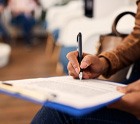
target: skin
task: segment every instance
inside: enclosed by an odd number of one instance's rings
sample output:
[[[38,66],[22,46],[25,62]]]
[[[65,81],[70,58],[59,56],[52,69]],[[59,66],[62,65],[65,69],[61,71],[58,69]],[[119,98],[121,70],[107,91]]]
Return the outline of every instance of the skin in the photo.
[[[67,54],[67,58],[69,61],[67,68],[68,68],[69,74],[70,75],[74,77],[74,78],[78,78],[78,73],[79,75],[80,68],[83,69],[83,77],[84,79],[95,78],[104,73],[104,71],[105,73],[108,67],[107,61],[103,58],[99,58],[96,56],[89,54],[84,53],[83,56],[83,58],[81,62],[81,64],[80,66],[77,59],[78,55],[78,52],[76,51],[72,51],[74,52],[71,52]]]
[[[124,92],[125,94],[119,101],[109,106],[111,108],[115,108],[120,110],[125,111],[132,114],[138,118],[140,121],[140,80],[136,80],[138,81],[132,83],[125,87],[117,87],[117,90],[121,92]]]
[[[97,56],[89,54],[84,53],[83,55],[83,59],[80,65],[79,64],[77,59],[78,55],[78,52],[76,51],[74,51],[67,54],[67,59],[69,60],[67,68],[68,68],[69,74],[71,76],[74,78],[78,78],[78,75],[80,71],[80,68],[83,69],[83,78],[86,79],[95,78],[104,73],[108,70],[109,66],[109,65],[106,59],[102,57],[100,58]],[[111,108],[119,109],[120,110],[125,111],[132,114],[138,118],[139,120],[140,118],[140,80],[137,81],[132,83],[124,87],[117,87],[117,90],[121,92],[125,93],[125,94],[120,100],[109,106]]]

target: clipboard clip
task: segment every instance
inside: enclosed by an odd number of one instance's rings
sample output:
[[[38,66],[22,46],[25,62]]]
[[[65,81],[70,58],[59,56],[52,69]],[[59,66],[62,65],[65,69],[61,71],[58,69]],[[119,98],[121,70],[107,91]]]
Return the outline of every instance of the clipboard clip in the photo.
[[[25,89],[17,86],[13,86],[13,84],[8,83],[3,81],[3,82],[0,83],[0,89],[6,92],[12,93],[10,94],[13,95],[11,94],[15,95],[19,95],[31,98],[31,99],[38,100],[43,102],[48,101],[53,101],[57,96],[57,95],[53,93],[49,93],[49,92],[46,94],[45,95],[39,92],[37,92]]]

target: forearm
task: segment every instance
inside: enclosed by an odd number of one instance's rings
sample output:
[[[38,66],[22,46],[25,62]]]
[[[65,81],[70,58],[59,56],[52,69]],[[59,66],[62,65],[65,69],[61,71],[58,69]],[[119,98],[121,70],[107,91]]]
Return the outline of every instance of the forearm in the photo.
[[[107,52],[102,53],[98,56],[100,57],[103,57],[108,61],[110,69],[109,67],[107,71],[105,72],[108,72],[104,75],[109,76],[113,74],[117,71],[129,65],[140,58],[140,1],[138,4],[138,8],[136,16],[135,25],[135,26],[131,34],[123,40],[121,45],[119,46],[114,50]]]

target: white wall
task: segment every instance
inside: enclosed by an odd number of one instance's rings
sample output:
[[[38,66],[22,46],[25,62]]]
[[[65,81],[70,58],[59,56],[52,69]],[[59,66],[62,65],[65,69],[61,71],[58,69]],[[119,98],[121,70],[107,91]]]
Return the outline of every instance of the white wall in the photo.
[[[107,16],[111,14],[116,10],[119,8],[120,8],[125,5],[128,5],[130,2],[130,0],[99,0],[94,0],[94,17],[97,18],[101,18]],[[135,1],[133,0],[131,0],[131,1]]]

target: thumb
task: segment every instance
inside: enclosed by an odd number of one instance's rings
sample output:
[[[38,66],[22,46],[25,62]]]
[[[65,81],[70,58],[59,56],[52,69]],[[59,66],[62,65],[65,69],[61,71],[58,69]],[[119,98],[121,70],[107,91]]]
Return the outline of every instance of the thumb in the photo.
[[[127,86],[118,86],[117,89],[119,92],[126,93],[127,91]]]
[[[122,86],[117,87],[117,90],[124,93],[128,93],[136,91],[140,91],[140,80],[137,81],[126,86],[120,87]]]
[[[80,66],[82,69],[86,69],[87,67],[91,65],[94,60],[95,57],[92,55],[86,55],[83,59]]]

